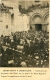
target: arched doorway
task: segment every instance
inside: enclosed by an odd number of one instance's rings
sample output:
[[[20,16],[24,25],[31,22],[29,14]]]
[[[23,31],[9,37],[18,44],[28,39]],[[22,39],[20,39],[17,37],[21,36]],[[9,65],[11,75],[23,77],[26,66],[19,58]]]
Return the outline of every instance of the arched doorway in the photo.
[[[49,14],[46,14],[44,18],[45,25],[46,27],[46,31],[49,32]]]
[[[33,15],[30,22],[30,26],[31,28],[30,29],[38,31],[42,30],[42,20],[43,22],[42,17],[40,14],[36,14],[34,15]]]
[[[35,28],[37,32],[38,31],[42,30],[42,24],[35,24]]]

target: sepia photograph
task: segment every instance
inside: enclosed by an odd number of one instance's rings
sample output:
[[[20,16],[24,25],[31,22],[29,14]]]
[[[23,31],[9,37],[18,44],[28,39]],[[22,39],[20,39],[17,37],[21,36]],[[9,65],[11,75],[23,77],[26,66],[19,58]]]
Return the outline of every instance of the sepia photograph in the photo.
[[[10,1],[12,0],[4,0],[0,1],[0,67],[14,67],[18,68],[20,67],[35,68],[49,68],[49,1],[35,0],[33,1],[29,0],[31,1],[21,0],[17,1],[17,0],[16,1],[14,0]]]

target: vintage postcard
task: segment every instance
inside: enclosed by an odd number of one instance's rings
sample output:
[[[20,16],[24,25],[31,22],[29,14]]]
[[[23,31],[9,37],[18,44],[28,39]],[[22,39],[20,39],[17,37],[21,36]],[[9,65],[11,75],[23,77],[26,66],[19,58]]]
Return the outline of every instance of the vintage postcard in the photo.
[[[50,43],[49,45],[50,41],[49,43],[50,37],[50,29],[49,25],[50,27],[49,19],[50,21],[49,15],[50,17],[50,1],[48,0],[0,0],[0,73],[1,77],[0,75],[0,80],[15,80],[13,79],[18,80],[16,79],[23,80],[27,80],[25,79],[30,80],[28,79],[32,80],[36,80],[37,77],[37,80],[50,80],[49,72],[50,70],[50,61],[49,63],[50,57],[49,53],[50,51],[49,52]]]

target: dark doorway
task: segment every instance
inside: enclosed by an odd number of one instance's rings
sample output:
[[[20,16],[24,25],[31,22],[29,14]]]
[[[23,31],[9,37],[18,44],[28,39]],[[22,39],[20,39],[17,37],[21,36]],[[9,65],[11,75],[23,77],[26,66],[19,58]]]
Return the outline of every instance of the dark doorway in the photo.
[[[42,30],[42,24],[35,24],[35,28],[37,32],[38,31]]]

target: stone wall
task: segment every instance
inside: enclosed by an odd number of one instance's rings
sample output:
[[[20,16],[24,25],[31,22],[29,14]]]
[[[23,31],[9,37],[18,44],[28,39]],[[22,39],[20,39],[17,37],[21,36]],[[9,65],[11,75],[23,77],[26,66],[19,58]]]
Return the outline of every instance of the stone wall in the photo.
[[[4,1],[4,4],[8,6],[13,6],[13,11],[10,10],[10,12],[12,12],[12,13],[2,13],[0,12],[0,29],[1,31],[0,31],[0,37],[3,34],[3,35],[10,35],[11,34],[11,32],[16,32],[16,31],[28,31],[30,29],[30,24],[32,24],[32,22],[34,22],[34,20],[32,20],[32,18],[35,19],[36,15],[37,15],[41,17],[41,19],[43,21],[42,24],[44,24],[45,22],[47,22],[47,24],[49,24],[49,19],[48,18],[49,18],[49,9],[48,8],[45,8],[45,9],[43,8],[43,9],[36,9],[36,10],[34,10],[31,12],[27,14],[22,14],[19,12],[19,10],[18,10],[18,2],[14,3],[12,2],[12,3],[8,1],[8,2]],[[46,25],[43,25],[43,29],[45,29],[45,26],[47,30],[48,30],[47,28]],[[12,13],[14,13],[14,17],[13,18],[11,16]],[[35,29],[35,25],[33,26],[33,29]],[[6,28],[6,25],[8,25],[8,28]],[[45,17],[46,17],[45,21],[44,20]],[[47,15],[45,16],[45,15]],[[47,17],[46,16],[47,16]],[[34,23],[33,23],[34,24]]]

